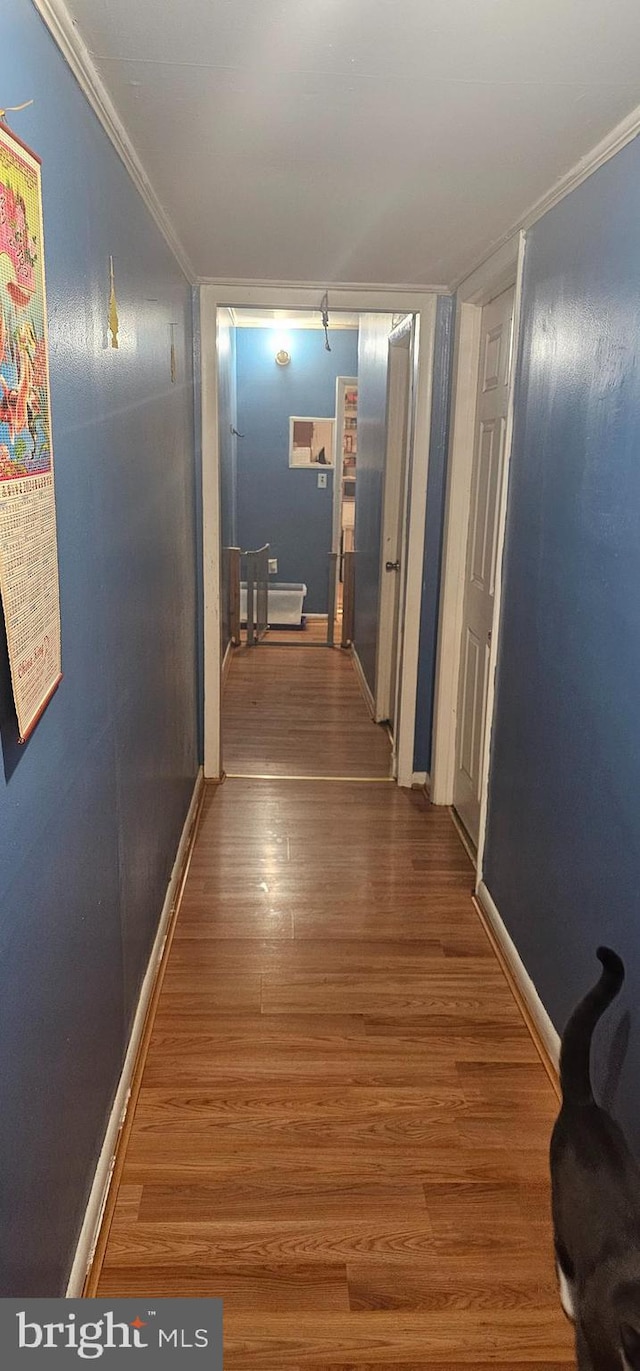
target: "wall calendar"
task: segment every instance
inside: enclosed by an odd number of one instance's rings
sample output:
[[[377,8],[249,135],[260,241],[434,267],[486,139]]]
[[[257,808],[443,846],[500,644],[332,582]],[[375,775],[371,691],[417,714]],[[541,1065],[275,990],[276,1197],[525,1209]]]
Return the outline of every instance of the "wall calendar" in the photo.
[[[61,679],[59,587],[50,404],[40,161],[0,122],[0,589],[20,741],[26,741]]]

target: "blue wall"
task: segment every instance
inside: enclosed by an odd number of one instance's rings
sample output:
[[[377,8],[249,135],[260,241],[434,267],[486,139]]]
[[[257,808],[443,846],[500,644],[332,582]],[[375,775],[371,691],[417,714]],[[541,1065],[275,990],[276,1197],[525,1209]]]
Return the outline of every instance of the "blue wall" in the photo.
[[[35,105],[14,119],[14,127],[42,158],[64,679],[31,739],[16,758],[8,732],[6,696],[3,737],[5,772],[0,781],[0,1045],[2,1064],[0,1247],[0,1295],[62,1294],[125,1051],[130,1026],[197,771],[193,390],[190,290],[34,8],[1,1],[4,105],[35,95]],[[121,328],[119,352],[105,347],[110,253],[114,259]],[[170,323],[175,322],[178,382],[170,382]]]
[[[435,332],[427,498],[421,608],[420,642],[416,710],[414,770],[429,773],[431,765],[433,713],[442,556],[451,381],[451,370],[455,305],[454,297],[438,298]]]
[[[379,602],[381,533],[386,445],[386,423],[388,340],[394,320],[391,315],[369,314],[361,317],[358,364],[358,448],[356,494],[356,580],[354,644],[371,691],[375,690],[375,679]]]
[[[306,583],[308,590],[304,611],[311,613],[326,613],[328,604],[328,555],[331,550],[333,473],[329,470],[326,490],[317,488],[317,471],[289,468],[289,416],[332,417],[335,413],[335,388],[337,376],[357,376],[357,330],[330,330],[331,352],[326,352],[322,330],[291,330],[291,363],[283,368],[274,363],[275,349],[270,329],[237,329],[237,371],[238,429],[244,436],[238,443],[238,536],[243,549],[270,544],[272,556],[279,558],[277,581]]]
[[[636,1005],[640,991],[640,729],[637,721],[640,684],[640,142],[630,144],[532,228],[527,239],[521,347],[508,513],[500,664],[498,676],[485,873],[488,887],[558,1028],[597,973],[594,949],[601,940],[611,943],[627,959],[629,1004]],[[640,1040],[634,1015],[627,1064],[616,1106],[640,1143]],[[600,1043],[609,1040],[616,1010]]]

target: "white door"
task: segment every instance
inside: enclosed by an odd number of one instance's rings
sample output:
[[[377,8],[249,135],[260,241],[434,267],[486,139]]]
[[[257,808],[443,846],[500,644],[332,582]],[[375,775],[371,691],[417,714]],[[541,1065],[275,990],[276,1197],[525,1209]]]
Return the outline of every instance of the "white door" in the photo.
[[[400,608],[405,576],[408,429],[411,394],[411,374],[413,319],[409,317],[391,334],[389,350],[387,400],[387,426],[382,526],[379,613],[375,692],[375,714],[378,721],[388,721],[395,737],[397,720],[398,672],[401,624]]]
[[[454,806],[474,843],[478,841],[488,682],[488,669],[494,610],[498,517],[503,476],[511,352],[514,291],[512,287],[482,309],[477,403],[466,561],[464,606],[460,653],[454,792]]]

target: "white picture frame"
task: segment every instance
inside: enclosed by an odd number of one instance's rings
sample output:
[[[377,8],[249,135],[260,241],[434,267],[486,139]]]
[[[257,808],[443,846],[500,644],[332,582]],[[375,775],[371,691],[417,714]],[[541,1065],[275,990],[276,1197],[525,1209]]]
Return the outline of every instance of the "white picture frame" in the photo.
[[[301,468],[326,469],[335,467],[335,418],[302,416],[291,416],[289,423],[289,467]]]

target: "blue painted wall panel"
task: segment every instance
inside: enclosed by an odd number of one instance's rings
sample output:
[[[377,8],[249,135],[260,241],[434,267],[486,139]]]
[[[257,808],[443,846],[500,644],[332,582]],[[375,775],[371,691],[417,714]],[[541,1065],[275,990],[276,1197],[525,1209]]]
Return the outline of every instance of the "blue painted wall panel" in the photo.
[[[521,347],[509,499],[500,662],[498,675],[485,872],[489,889],[559,1030],[575,1001],[596,976],[595,947],[601,940],[613,944],[628,961],[629,1005],[636,1003],[640,986],[640,934],[638,876],[640,865],[640,732],[637,725],[640,668],[640,260],[640,142],[631,143],[531,229],[527,240]],[[633,1012],[629,1053],[616,1106],[640,1143],[640,1105],[635,1087],[640,1071],[640,1042]],[[619,1013],[613,1013],[601,1043],[608,1040]]]
[[[361,318],[358,369],[359,384],[358,399],[358,441],[355,544],[356,548],[355,645],[365,676],[372,692],[375,688],[375,679],[379,604],[381,536],[386,444],[386,425],[388,342],[393,320],[391,315],[369,314]]]
[[[454,297],[440,297],[437,302],[436,327],[435,333],[427,499],[421,609],[420,642],[416,710],[414,769],[418,772],[430,772],[431,763],[433,714],[442,557],[451,380],[451,371],[455,306]]]
[[[64,680],[26,747],[16,749],[7,723],[6,664],[2,730],[4,773],[0,782],[0,987],[3,1099],[0,1138],[3,1172],[0,1226],[0,1295],[62,1294],[123,1058],[129,1028],[197,771],[196,572],[191,291],[39,17],[31,6],[0,2],[4,71],[3,104],[15,104],[34,93],[36,104],[15,119],[15,127],[42,158]],[[114,259],[121,329],[119,351],[106,347],[110,254]],[[170,381],[170,323],[175,324],[177,383]]]
[[[220,311],[221,316],[218,327],[218,385],[220,442],[221,524],[222,547],[238,545],[237,516],[237,438],[232,429],[238,430],[237,401],[236,331],[225,311]]]
[[[357,376],[357,330],[330,330],[331,352],[326,352],[322,330],[291,330],[291,363],[283,368],[276,365],[273,337],[269,329],[237,329],[237,383],[238,429],[244,436],[238,443],[238,535],[244,549],[270,543],[272,555],[278,558],[278,581],[306,583],[308,591],[304,609],[310,613],[327,613],[328,598],[328,555],[331,549],[333,472],[329,470],[326,490],[317,488],[317,471],[289,468],[289,416],[332,417],[335,413],[335,388],[337,376]]]

